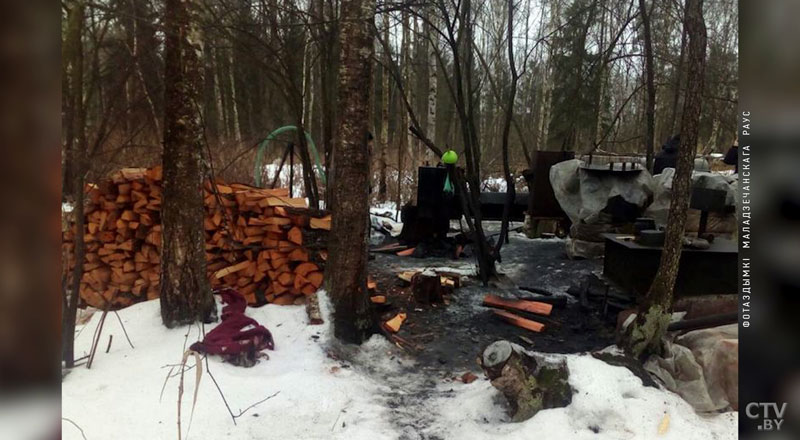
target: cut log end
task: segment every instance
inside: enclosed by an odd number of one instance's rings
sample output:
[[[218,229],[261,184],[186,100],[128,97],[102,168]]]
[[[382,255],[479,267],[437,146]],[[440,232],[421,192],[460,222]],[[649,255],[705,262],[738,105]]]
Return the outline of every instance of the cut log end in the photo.
[[[563,357],[548,356],[525,351],[521,346],[505,341],[497,341],[486,348],[482,353],[479,360],[484,371],[494,387],[503,393],[509,404],[510,414],[513,422],[520,422],[530,418],[543,409],[565,407],[571,403],[573,391],[568,382],[569,372],[566,361]]]

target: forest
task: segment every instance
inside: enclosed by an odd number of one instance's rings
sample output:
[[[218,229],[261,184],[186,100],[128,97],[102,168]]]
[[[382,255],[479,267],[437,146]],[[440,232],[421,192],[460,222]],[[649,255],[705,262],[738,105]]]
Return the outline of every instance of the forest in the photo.
[[[737,253],[738,138],[738,3],[732,0],[62,0],[62,84],[62,427],[74,438],[188,438],[192,424],[207,437],[266,438],[595,438],[733,438],[738,408]]]
[[[375,201],[405,201],[414,196],[415,166],[436,161],[423,143],[406,128],[417,125],[434,144],[461,152],[466,148],[464,126],[469,126],[469,143],[475,143],[476,165],[482,177],[502,177],[505,110],[511,114],[507,145],[511,172],[516,175],[529,166],[532,151],[543,150],[645,155],[679,132],[687,64],[682,1],[651,2],[634,0],[516,1],[379,1],[374,20],[369,126],[375,140],[371,162]],[[337,115],[340,11],[339,1],[201,0],[197,2],[197,29],[203,52],[201,101],[196,103],[202,113],[204,153],[216,174],[230,181],[252,182],[256,147],[271,131],[290,124],[304,129],[314,141],[324,169],[330,168]],[[159,162],[164,121],[164,2],[147,0],[73,1],[62,2],[62,102],[65,189],[71,187],[73,163],[80,156],[89,180],[126,166],[151,166]],[[737,4],[732,0],[707,1],[704,9],[708,38],[707,63],[699,137],[699,152],[723,152],[734,142],[737,98]],[[288,131],[276,139],[304,146],[307,140]],[[280,160],[283,145],[267,148],[266,161]]]

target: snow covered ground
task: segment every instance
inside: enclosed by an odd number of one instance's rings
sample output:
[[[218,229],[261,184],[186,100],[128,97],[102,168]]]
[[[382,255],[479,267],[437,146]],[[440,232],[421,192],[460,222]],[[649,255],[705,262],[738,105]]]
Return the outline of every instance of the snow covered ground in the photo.
[[[245,412],[234,425],[215,386],[204,369],[194,416],[187,436],[195,376],[193,369],[186,372],[182,414],[183,438],[290,439],[390,439],[401,438],[482,439],[521,439],[540,438],[563,439],[735,439],[737,427],[734,413],[707,418],[696,415],[688,404],[672,393],[643,387],[640,380],[624,368],[614,367],[586,355],[569,355],[570,382],[576,391],[570,407],[543,411],[526,423],[508,424],[501,397],[484,378],[467,385],[415,368],[414,363],[378,335],[358,348],[341,346],[333,340],[330,325],[307,326],[304,307],[268,305],[257,309],[248,309],[248,314],[271,330],[277,350],[268,352],[270,358],[249,369],[232,366],[211,357],[210,368],[235,413],[277,392],[274,397]],[[158,399],[170,365],[180,362],[184,348],[201,337],[198,326],[169,330],[161,326],[158,301],[147,301],[118,312],[136,348],[129,348],[116,318],[107,316],[102,341],[91,370],[76,368],[64,380],[62,391],[62,415],[82,427],[87,439],[177,439],[177,412],[178,376],[168,380],[162,400]],[[85,326],[75,342],[78,357],[89,351],[93,332],[100,317],[98,312]],[[80,432],[69,423],[63,422],[63,439],[82,439]],[[323,294],[321,300],[323,314],[327,316],[329,307]],[[110,353],[105,353],[109,333],[114,335]]]

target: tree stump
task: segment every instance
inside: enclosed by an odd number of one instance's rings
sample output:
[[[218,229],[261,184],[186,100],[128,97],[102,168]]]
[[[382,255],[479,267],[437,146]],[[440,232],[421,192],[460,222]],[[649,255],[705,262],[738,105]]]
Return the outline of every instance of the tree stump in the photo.
[[[565,359],[529,352],[522,347],[504,340],[493,343],[486,348],[478,360],[494,387],[503,393],[510,404],[511,422],[519,422],[529,419],[541,410],[566,406],[571,403],[573,391],[568,382],[569,372]]]
[[[439,275],[432,271],[424,271],[413,275],[411,282],[411,287],[416,303],[421,305],[440,304],[444,302],[445,289],[442,285],[441,280]]]

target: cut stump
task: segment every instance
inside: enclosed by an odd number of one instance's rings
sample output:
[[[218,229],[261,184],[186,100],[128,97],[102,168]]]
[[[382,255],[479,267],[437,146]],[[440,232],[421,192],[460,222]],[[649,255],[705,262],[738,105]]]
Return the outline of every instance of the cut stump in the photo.
[[[411,280],[411,287],[416,303],[422,305],[439,304],[444,303],[444,299],[445,289],[442,285],[439,274],[433,273],[421,272],[414,275]]]
[[[565,358],[529,352],[520,346],[501,339],[489,345],[478,359],[481,366],[494,387],[504,395],[510,405],[511,422],[520,422],[529,419],[543,409],[565,407],[571,403],[573,391],[568,382],[569,372]]]

